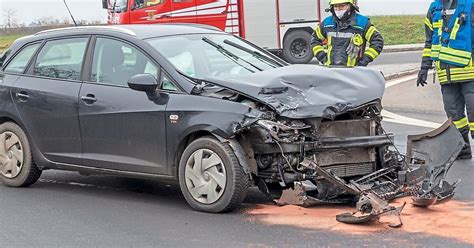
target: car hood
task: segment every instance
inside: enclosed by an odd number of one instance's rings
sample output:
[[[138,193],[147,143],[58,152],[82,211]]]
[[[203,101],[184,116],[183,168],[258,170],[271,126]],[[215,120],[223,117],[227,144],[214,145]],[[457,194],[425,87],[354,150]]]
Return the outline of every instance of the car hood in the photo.
[[[369,102],[382,98],[385,87],[385,80],[381,72],[372,69],[359,67],[355,68],[345,68],[325,67],[313,65],[291,65],[283,67],[259,72],[249,75],[234,77],[225,80],[212,78],[206,80],[235,91],[266,104],[275,110],[280,116],[299,119],[319,117],[333,119],[338,115],[354,109]]]

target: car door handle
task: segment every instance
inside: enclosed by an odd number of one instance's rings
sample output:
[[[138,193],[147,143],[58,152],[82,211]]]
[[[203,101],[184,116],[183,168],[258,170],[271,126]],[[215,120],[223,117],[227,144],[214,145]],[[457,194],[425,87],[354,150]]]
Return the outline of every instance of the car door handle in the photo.
[[[28,100],[29,99],[29,95],[26,92],[22,91],[15,94],[15,95],[20,101],[24,101],[23,102]]]
[[[87,103],[87,104],[91,104],[97,101],[97,100],[93,94],[87,94],[86,96],[82,96],[81,99],[83,101]]]

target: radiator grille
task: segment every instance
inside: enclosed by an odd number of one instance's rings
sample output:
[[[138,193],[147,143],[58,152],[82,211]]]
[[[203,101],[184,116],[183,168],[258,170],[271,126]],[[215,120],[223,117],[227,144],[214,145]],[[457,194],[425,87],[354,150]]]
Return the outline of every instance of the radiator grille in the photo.
[[[360,164],[346,164],[334,165],[324,166],[323,168],[328,171],[330,170],[336,175],[339,177],[349,177],[361,175],[366,175],[372,173],[374,170],[374,165],[371,163],[364,163]]]

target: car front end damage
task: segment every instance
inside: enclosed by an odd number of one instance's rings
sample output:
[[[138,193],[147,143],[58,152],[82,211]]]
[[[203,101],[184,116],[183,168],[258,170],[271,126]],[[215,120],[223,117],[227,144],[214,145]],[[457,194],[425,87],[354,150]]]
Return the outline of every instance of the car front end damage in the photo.
[[[289,66],[227,81],[209,80],[213,84],[231,91],[224,99],[238,101],[261,114],[234,130],[234,137],[230,142],[239,160],[261,191],[270,196],[280,205],[294,204],[307,207],[315,204],[356,203],[357,212],[338,215],[337,221],[354,224],[376,220],[382,215],[392,214],[399,217],[404,205],[396,207],[389,205],[389,201],[399,197],[412,196],[414,206],[425,207],[452,199],[457,182],[451,184],[446,181],[446,174],[465,143],[458,131],[450,121],[430,133],[408,137],[407,151],[405,156],[394,146],[394,135],[386,132],[382,126],[381,103],[385,82],[380,73],[367,69],[322,68],[311,66]],[[402,226],[400,220],[390,225],[395,227]],[[209,96],[220,97],[214,93]]]
[[[239,143],[244,144],[254,159],[250,159],[250,170],[255,181],[261,191],[274,198],[276,203],[280,205],[292,204],[307,207],[319,204],[344,203],[356,203],[357,212],[338,215],[337,221],[354,224],[376,220],[382,215],[392,214],[398,216],[398,222],[389,225],[396,228],[401,225],[400,214],[404,205],[395,207],[387,203],[398,197],[412,196],[414,206],[425,207],[444,202],[452,198],[457,182],[451,184],[446,181],[446,174],[463,146],[463,142],[456,128],[449,122],[430,133],[409,137],[407,155],[402,155],[393,144],[394,135],[386,133],[381,124],[380,112],[381,107],[379,102],[373,102],[339,117],[340,119],[326,121],[317,119],[279,121],[259,120],[249,129],[241,133]]]

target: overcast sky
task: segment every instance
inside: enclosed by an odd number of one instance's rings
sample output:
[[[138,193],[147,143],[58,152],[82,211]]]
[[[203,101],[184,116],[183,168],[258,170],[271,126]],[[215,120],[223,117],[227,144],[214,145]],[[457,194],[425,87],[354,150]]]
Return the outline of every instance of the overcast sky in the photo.
[[[32,21],[41,17],[50,16],[61,20],[69,16],[62,0],[0,0],[0,7],[2,18],[0,18],[0,26],[4,21],[3,14],[5,9],[15,9],[17,18],[19,22],[28,24]],[[370,15],[407,14],[425,14],[431,0],[359,0],[359,5],[363,14]],[[73,14],[76,19],[95,20],[106,21],[106,11],[102,9],[101,0],[66,0]],[[282,1],[292,1],[290,0],[279,0]],[[275,0],[266,0],[270,2]]]

